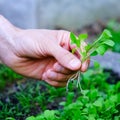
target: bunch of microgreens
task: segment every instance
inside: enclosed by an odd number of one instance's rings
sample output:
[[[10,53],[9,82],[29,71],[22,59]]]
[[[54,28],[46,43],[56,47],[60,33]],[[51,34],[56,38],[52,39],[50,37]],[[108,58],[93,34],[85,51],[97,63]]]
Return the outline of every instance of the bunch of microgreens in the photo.
[[[75,34],[71,32],[70,35],[71,41],[71,45],[74,44],[72,45],[76,45],[76,47],[72,49],[72,53],[75,54],[76,52],[80,55],[80,59],[82,63],[84,62],[88,59],[89,59],[90,56],[103,55],[104,55],[104,53],[109,49],[107,48],[113,47],[115,43],[114,42],[112,39],[112,36],[109,30],[105,29],[102,33],[99,38],[94,41],[94,42],[90,44],[86,44],[86,45],[83,49],[82,44],[83,46],[84,42],[88,37],[88,35],[86,34],[80,34],[77,38]],[[82,93],[82,89],[80,83],[80,79],[81,73],[79,70],[76,74],[69,79],[67,84],[67,88],[68,90],[68,86],[69,82],[75,80],[73,79],[77,79],[77,86],[78,88],[79,86]]]

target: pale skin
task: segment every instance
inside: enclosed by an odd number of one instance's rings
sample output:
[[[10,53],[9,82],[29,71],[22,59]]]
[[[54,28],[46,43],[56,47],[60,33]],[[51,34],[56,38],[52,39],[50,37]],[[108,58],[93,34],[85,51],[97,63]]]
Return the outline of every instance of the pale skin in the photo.
[[[5,64],[16,72],[24,76],[40,80],[43,80],[49,84],[56,87],[61,87],[65,86],[69,78],[73,75],[79,70],[83,72],[87,70],[89,64],[89,60],[88,60],[81,64],[81,62],[79,58],[75,55],[73,55],[70,51],[72,47],[70,44],[70,32],[62,30],[55,30],[35,29],[28,29],[24,30],[16,27],[9,22],[2,16],[0,16],[0,60]]]

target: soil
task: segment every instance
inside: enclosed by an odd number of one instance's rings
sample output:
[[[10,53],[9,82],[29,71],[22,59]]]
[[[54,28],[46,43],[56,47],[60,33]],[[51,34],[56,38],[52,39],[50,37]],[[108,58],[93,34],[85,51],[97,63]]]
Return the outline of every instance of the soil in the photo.
[[[115,84],[120,81],[120,77],[119,74],[109,69],[105,69],[104,71],[105,73],[109,73],[110,75],[110,76],[107,80],[108,83],[111,84]]]

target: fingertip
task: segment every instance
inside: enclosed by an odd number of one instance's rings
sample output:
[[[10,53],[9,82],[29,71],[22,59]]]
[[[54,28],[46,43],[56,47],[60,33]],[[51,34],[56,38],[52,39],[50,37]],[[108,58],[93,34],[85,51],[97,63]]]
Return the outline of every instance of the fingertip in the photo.
[[[56,68],[59,64],[57,61],[55,64],[54,62],[53,68]]]
[[[74,59],[69,62],[70,69],[74,70],[78,70],[81,66],[81,61],[77,59]]]
[[[51,69],[47,70],[42,76],[43,81],[44,80],[47,79],[50,74],[51,74],[52,70],[53,69]]]
[[[89,66],[90,60],[86,60],[82,65],[80,70],[81,72],[85,72]]]
[[[57,61],[53,66],[53,70],[56,71],[60,71],[61,69],[60,65]]]
[[[42,76],[43,81],[44,80],[47,79],[46,73],[45,72]]]

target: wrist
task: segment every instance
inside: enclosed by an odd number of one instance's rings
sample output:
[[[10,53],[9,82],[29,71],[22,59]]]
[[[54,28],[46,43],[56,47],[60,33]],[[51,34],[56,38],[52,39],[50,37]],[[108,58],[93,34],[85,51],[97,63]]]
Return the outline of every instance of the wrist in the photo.
[[[8,64],[10,59],[12,56],[11,52],[13,43],[14,43],[14,36],[15,38],[17,28],[16,28],[8,21],[2,16],[0,14],[0,59],[4,64]]]

